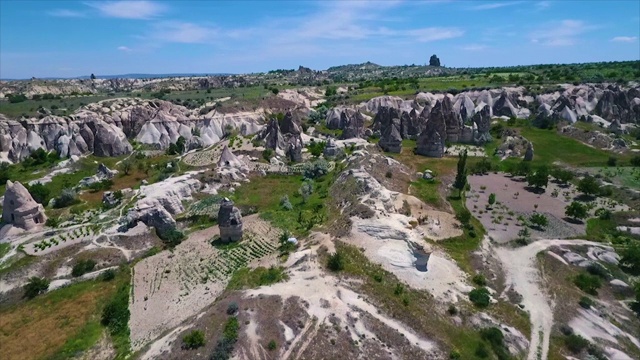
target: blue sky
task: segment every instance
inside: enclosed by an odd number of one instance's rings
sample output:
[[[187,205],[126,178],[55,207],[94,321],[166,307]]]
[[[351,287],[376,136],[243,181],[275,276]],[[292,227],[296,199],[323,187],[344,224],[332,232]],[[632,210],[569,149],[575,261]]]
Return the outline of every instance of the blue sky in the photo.
[[[457,67],[629,60],[640,60],[640,1],[480,1],[430,0],[380,1],[122,1],[22,1],[0,0],[0,78],[71,77],[91,74],[160,73],[236,73],[257,72],[303,65],[316,69],[325,69],[330,66],[370,61],[384,65],[423,64],[435,52],[444,65]]]

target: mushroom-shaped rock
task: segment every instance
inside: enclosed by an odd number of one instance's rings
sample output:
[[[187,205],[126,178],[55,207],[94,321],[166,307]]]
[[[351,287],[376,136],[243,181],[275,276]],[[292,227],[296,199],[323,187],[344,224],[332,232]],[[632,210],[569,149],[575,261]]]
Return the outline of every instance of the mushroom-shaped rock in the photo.
[[[28,190],[19,182],[13,182],[9,180],[6,184],[6,190],[3,203],[3,221],[21,228],[28,230],[32,229],[46,222],[46,218],[43,207],[40,203],[35,202]]]
[[[218,215],[218,219],[221,241],[226,243],[231,242],[236,242],[241,240],[243,235],[243,231],[242,216],[240,211],[229,198],[224,198],[221,203]]]

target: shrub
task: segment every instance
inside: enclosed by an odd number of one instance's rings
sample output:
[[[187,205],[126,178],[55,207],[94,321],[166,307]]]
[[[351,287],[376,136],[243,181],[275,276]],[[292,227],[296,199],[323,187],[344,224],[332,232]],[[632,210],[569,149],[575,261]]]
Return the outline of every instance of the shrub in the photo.
[[[604,220],[610,220],[612,216],[612,212],[609,210],[604,208],[600,208],[595,211],[595,215],[599,217],[599,219]]]
[[[28,282],[24,287],[24,296],[29,299],[32,299],[37,296],[46,292],[49,287],[50,282],[44,278],[35,277],[31,277]]]
[[[91,272],[94,268],[96,264],[95,260],[89,259],[87,260],[81,260],[79,261],[73,266],[72,271],[72,276],[74,277],[78,277],[83,275],[86,273]]]
[[[601,285],[600,279],[596,276],[591,275],[587,273],[581,273],[574,278],[574,284],[583,291],[591,295],[597,296],[597,291]]]
[[[598,276],[601,278],[606,279],[610,276],[609,275],[608,271],[601,265],[596,263],[592,263],[586,267],[587,272],[592,275]]]
[[[46,220],[45,225],[51,227],[58,227],[60,223],[60,219],[55,217],[51,217]]]
[[[385,175],[386,178],[392,178],[393,176],[393,174],[390,170],[386,172]]]
[[[183,239],[184,241],[185,235],[181,231],[174,227],[158,232],[158,235],[169,248],[172,248],[180,244]]]
[[[114,279],[116,274],[115,270],[111,269],[108,269],[101,274],[101,277],[102,281],[110,281]]]
[[[227,311],[226,311],[228,315],[233,315],[237,312],[239,308],[237,303],[236,302],[232,302],[228,304]]]
[[[589,346],[589,341],[581,336],[575,334],[571,334],[565,338],[565,345],[568,349],[570,351],[575,354],[579,354],[581,352]]]
[[[101,323],[109,329],[112,335],[115,334],[122,334],[128,332],[128,323],[130,315],[129,308],[129,285],[123,285],[118,290],[116,294],[105,307],[102,312]]]
[[[336,252],[330,255],[329,256],[327,265],[329,269],[330,270],[336,272],[340,271],[344,269],[344,263],[342,255],[340,251],[336,251]]]
[[[324,176],[328,173],[328,162],[323,159],[319,159],[309,163],[305,163],[303,169],[305,178],[314,179]]]
[[[565,208],[565,215],[566,215],[573,218],[578,220],[587,217],[588,211],[586,206],[585,205],[575,201],[572,202],[572,203]]]
[[[471,219],[471,213],[470,211],[466,209],[462,209],[461,211],[457,212],[456,217],[463,225],[468,225]]]
[[[548,220],[546,216],[542,214],[538,213],[534,213],[529,219],[529,220],[533,225],[542,230],[548,225]]]
[[[290,201],[288,195],[285,195],[281,197],[280,201],[280,205],[283,209],[288,211],[293,210],[293,206]]]
[[[469,298],[471,302],[475,305],[479,307],[485,307],[489,306],[490,302],[490,294],[489,292],[486,288],[483,287],[472,290],[469,294]]]
[[[456,305],[450,305],[447,311],[449,315],[453,316],[457,314],[458,313],[458,309],[454,306]]]
[[[326,146],[326,142],[322,141],[312,141],[307,147],[309,150],[312,156],[317,157],[318,157],[323,154],[324,150]]]
[[[185,336],[183,338],[183,348],[190,349],[195,349],[197,348],[205,345],[205,341],[204,334],[202,331],[198,330],[193,330]]]
[[[271,340],[268,344],[267,346],[268,350],[272,351],[276,349],[277,348],[277,344],[275,340]]]
[[[579,300],[579,304],[582,308],[587,309],[591,308],[592,304],[593,306],[593,301],[591,298],[584,296]]]
[[[635,275],[640,275],[640,244],[636,241],[632,241],[627,247],[620,250],[620,257],[621,255],[620,264],[620,268],[624,271],[630,274]]]
[[[472,282],[479,286],[486,286],[486,281],[485,277],[481,274],[477,274],[472,278]]]
[[[617,158],[612,156],[610,156],[607,161],[607,166],[614,167],[617,165]]]
[[[55,198],[54,204],[54,208],[63,208],[69,206],[70,206],[79,202],[76,197],[76,193],[73,189],[69,188],[64,188],[66,189],[63,189],[59,197]]]
[[[273,156],[274,153],[272,149],[268,148],[262,152],[262,154],[263,158],[267,161],[270,161]]]
[[[577,187],[579,191],[589,196],[598,194],[600,191],[600,186],[597,180],[593,177],[589,175],[588,175],[579,181],[579,182]]]
[[[50,198],[50,190],[44,185],[39,182],[37,182],[32,185],[27,185],[26,187],[29,192],[33,198],[36,202],[44,205],[45,206],[47,205]]]

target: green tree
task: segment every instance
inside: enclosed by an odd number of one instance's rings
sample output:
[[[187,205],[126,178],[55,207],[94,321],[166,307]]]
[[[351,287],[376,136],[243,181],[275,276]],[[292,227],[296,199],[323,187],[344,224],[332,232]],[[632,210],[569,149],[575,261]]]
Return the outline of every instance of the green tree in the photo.
[[[133,162],[129,159],[127,158],[121,162],[120,167],[123,172],[125,175],[129,175],[129,174],[133,167]]]
[[[49,281],[44,278],[35,277],[31,277],[28,282],[24,287],[24,295],[26,298],[31,299],[37,296],[46,292],[49,287]]]
[[[532,224],[541,230],[545,230],[544,229],[548,224],[548,220],[546,216],[542,214],[538,213],[534,213],[529,219],[530,223]]]
[[[535,172],[528,174],[526,178],[529,185],[539,190],[547,186],[548,185],[549,169],[545,166],[540,166]]]
[[[569,205],[566,207],[565,211],[565,215],[577,220],[580,220],[586,218],[588,213],[587,208],[585,205],[579,202],[574,201]]]
[[[488,198],[488,202],[489,206],[493,206],[495,204],[496,200],[496,195],[495,193],[491,193]]]
[[[585,292],[591,295],[597,295],[597,291],[601,286],[600,280],[597,276],[591,275],[587,273],[579,273],[574,279],[574,284],[579,288]]]
[[[579,181],[579,182],[577,187],[579,191],[586,195],[591,196],[598,194],[600,191],[600,186],[597,180],[592,176],[588,175]]]
[[[308,180],[303,182],[302,186],[300,187],[299,192],[303,199],[303,201],[305,204],[311,195],[312,195],[313,191],[313,182],[312,180]]]
[[[467,171],[466,167],[467,155],[466,149],[464,152],[460,153],[457,165],[457,172],[453,187],[458,190],[459,197],[464,189],[467,183]]]
[[[556,168],[552,170],[551,175],[561,183],[566,184],[574,178],[574,174],[570,171],[558,168]]]
[[[90,76],[91,80],[95,80],[96,78],[96,76],[92,73]]]
[[[39,182],[36,183],[27,187],[27,189],[33,198],[36,202],[44,205],[45,206],[47,205],[50,199],[50,190],[46,186]]]

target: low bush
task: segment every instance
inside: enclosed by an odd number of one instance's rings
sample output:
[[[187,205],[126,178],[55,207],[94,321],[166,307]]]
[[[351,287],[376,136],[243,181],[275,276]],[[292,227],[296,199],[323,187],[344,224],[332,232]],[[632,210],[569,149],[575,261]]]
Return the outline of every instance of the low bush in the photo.
[[[114,279],[116,274],[116,271],[113,269],[108,269],[101,274],[101,280],[107,282],[105,281],[110,281]]]
[[[102,313],[101,322],[105,327],[107,327],[112,335],[117,335],[128,334],[128,323],[130,315],[129,306],[129,287],[128,284],[120,287],[115,295],[104,308]]]
[[[79,261],[73,266],[72,271],[72,276],[74,277],[78,277],[83,275],[93,270],[96,264],[95,260],[89,259],[87,260],[81,260]]]
[[[584,296],[579,300],[579,304],[582,308],[587,309],[591,308],[592,305],[593,307],[593,301],[591,298]]]
[[[32,299],[37,296],[44,293],[48,290],[50,282],[44,278],[35,277],[31,277],[28,282],[24,287],[24,296],[29,299]]]
[[[344,263],[342,255],[339,251],[336,251],[336,252],[330,255],[329,256],[327,265],[329,269],[330,270],[336,272],[340,271],[344,269]]]
[[[195,349],[205,345],[205,340],[203,331],[198,330],[194,330],[189,333],[183,337],[183,348],[188,349]]]
[[[586,273],[581,273],[574,278],[574,284],[583,291],[591,295],[597,296],[597,290],[600,288],[601,284],[599,277]]]
[[[581,336],[576,334],[571,334],[565,338],[565,345],[569,351],[575,354],[579,354],[589,346],[589,341]]]
[[[489,306],[490,302],[490,294],[489,292],[486,288],[483,287],[472,290],[469,294],[469,298],[472,303],[477,306],[482,308],[485,307]]]
[[[473,283],[474,283],[479,286],[486,286],[486,281],[485,277],[481,274],[476,274],[472,279]]]

